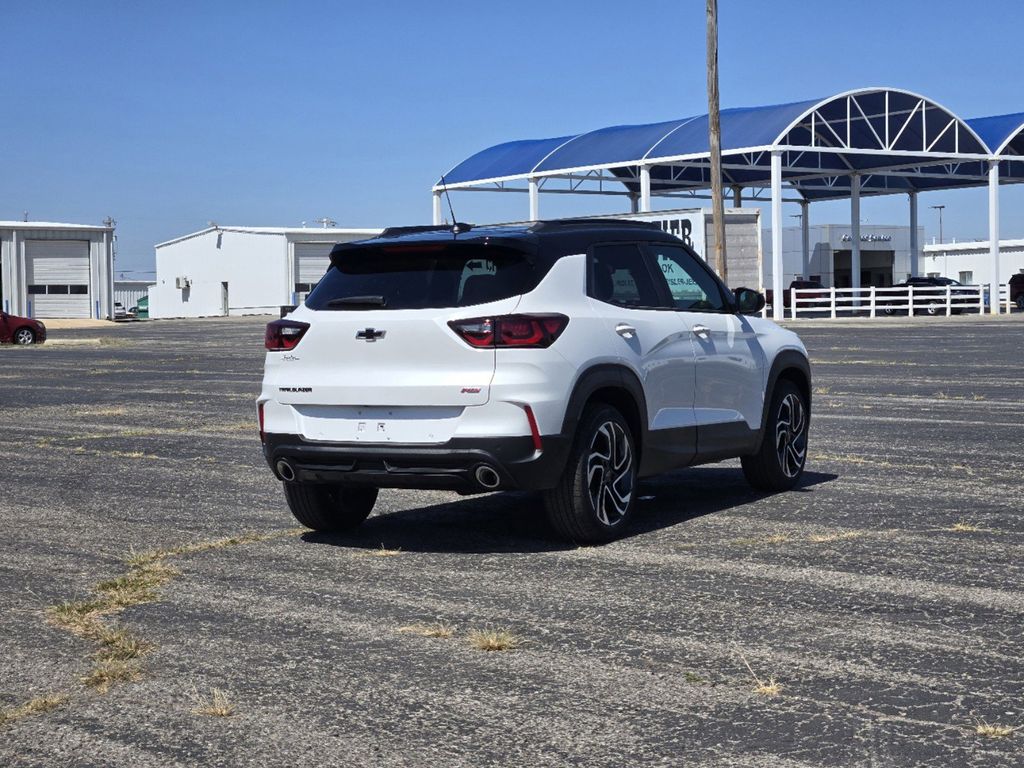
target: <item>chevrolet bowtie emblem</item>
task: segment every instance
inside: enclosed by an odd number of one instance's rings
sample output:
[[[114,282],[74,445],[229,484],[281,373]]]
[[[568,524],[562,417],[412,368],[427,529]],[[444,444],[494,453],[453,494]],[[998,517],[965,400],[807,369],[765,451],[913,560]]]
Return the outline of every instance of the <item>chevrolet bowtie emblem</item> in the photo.
[[[356,338],[370,342],[373,342],[384,337],[387,331],[371,328],[367,328],[356,332]]]

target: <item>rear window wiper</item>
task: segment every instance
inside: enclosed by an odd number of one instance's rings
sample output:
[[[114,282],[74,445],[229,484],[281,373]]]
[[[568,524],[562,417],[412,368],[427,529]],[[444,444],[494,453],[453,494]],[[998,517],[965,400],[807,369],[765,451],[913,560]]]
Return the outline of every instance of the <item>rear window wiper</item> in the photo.
[[[370,307],[385,307],[387,303],[385,297],[378,295],[365,295],[363,296],[354,296],[331,299],[326,302],[327,307],[365,308]]]

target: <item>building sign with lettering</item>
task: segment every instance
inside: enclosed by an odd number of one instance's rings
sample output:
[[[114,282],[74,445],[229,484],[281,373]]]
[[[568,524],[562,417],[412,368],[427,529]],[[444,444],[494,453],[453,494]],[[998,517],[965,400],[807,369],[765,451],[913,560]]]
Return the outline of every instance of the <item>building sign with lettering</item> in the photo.
[[[705,221],[703,209],[676,211],[663,211],[622,215],[620,218],[655,223],[664,231],[679,238],[702,258],[706,260]]]

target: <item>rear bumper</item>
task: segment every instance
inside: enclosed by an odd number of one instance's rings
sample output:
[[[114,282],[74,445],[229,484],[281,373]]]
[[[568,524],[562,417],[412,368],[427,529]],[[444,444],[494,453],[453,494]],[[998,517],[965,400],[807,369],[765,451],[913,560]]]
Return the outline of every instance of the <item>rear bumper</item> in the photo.
[[[370,445],[363,444],[310,442],[295,434],[268,433],[263,448],[265,458],[277,477],[284,480],[277,468],[280,461],[286,461],[297,483],[336,483],[382,487],[450,490],[462,493],[476,493],[494,490],[541,490],[554,487],[562,474],[570,447],[569,440],[559,435],[543,436],[543,451],[535,451],[531,437],[455,438],[441,445],[380,444]],[[489,489],[476,480],[476,469],[485,465],[493,469],[499,478],[499,484]]]

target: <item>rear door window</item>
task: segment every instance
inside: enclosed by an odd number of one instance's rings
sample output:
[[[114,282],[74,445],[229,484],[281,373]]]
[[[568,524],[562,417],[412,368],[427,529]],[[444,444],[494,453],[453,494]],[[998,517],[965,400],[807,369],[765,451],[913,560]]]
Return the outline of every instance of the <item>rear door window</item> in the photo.
[[[660,308],[659,295],[654,282],[638,246],[634,244],[611,244],[594,246],[588,264],[588,295],[596,300],[618,306],[630,308]]]
[[[450,308],[488,303],[523,294],[535,287],[538,277],[527,255],[513,249],[467,244],[430,243],[419,245],[377,246],[345,251],[336,258],[332,266],[306,299],[306,306],[315,310],[401,309]]]

